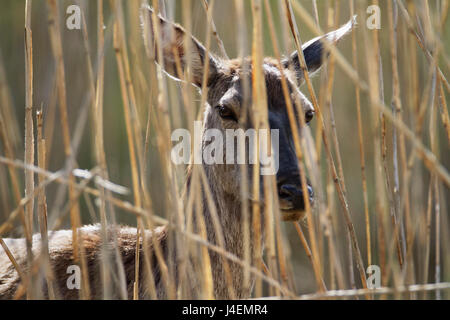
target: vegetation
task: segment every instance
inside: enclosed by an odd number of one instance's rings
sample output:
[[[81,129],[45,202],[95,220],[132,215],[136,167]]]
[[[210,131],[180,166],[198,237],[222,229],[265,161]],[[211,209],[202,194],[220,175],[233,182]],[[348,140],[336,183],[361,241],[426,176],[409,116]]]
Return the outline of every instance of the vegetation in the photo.
[[[201,206],[195,192],[183,199],[186,168],[170,161],[171,134],[175,128],[193,129],[193,121],[201,118],[206,97],[193,86],[172,79],[159,69],[154,53],[144,41],[140,17],[141,4],[147,3],[169,20],[179,22],[217,56],[240,57],[251,56],[256,63],[266,56],[288,55],[308,40],[340,26],[357,14],[357,27],[331,51],[328,63],[301,87],[316,109],[315,119],[301,133],[297,152],[300,168],[311,179],[316,195],[314,207],[307,207],[305,221],[283,222],[267,207],[260,216],[265,219],[264,254],[250,271],[257,275],[252,297],[372,299],[450,299],[450,124],[449,113],[450,25],[448,0],[428,1],[398,0],[394,1],[282,0],[223,1],[205,0],[117,0],[105,1],[11,0],[2,2],[0,47],[0,245],[8,252],[4,238],[30,237],[34,233],[98,223],[102,225],[123,224],[149,229],[164,224],[181,231],[186,252],[199,256],[197,273],[204,274],[204,298],[212,298],[208,252],[204,234],[193,234],[178,222],[189,218],[189,201]],[[70,30],[66,23],[73,13],[65,11],[73,3],[81,8],[81,28]],[[255,101],[264,103],[265,85],[257,71],[252,79]],[[367,10],[370,5],[379,6],[381,15],[380,30],[367,27],[376,13]],[[371,289],[373,269],[366,269],[374,265],[380,268],[381,288]],[[270,183],[264,192],[277,202],[276,190]],[[75,258],[83,261],[83,252],[74,241]],[[45,256],[41,262],[28,262],[46,269]],[[200,188],[203,177],[197,173],[195,185]],[[247,190],[259,190],[259,178]],[[173,298],[188,298],[180,289]],[[29,287],[21,293],[35,299]],[[32,278],[34,272],[20,271]],[[31,253],[31,242],[27,240],[27,250]]]

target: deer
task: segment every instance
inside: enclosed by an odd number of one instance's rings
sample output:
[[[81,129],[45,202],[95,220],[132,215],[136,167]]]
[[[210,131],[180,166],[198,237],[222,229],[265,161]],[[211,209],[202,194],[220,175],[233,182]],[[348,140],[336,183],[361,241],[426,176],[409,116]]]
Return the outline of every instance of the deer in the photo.
[[[252,73],[251,58],[224,59],[206,50],[203,44],[181,26],[153,13],[153,9],[145,6],[141,13],[148,23],[143,25],[151,36],[156,54],[162,53],[164,71],[173,78],[180,79],[179,68],[183,73],[190,64],[191,82],[201,90],[202,82],[206,76],[207,94],[203,117],[203,132],[210,128],[223,132],[228,128],[250,129],[255,125],[252,112],[244,107],[244,78],[251,79]],[[143,241],[138,242],[137,229],[129,226],[108,227],[106,237],[102,236],[101,225],[83,225],[79,230],[80,240],[84,247],[87,264],[90,298],[97,299],[103,298],[100,261],[103,247],[112,245],[115,240],[123,267],[123,280],[126,289],[125,298],[132,298],[135,291],[140,299],[150,298],[150,289],[146,280],[151,276],[158,299],[170,298],[157,255],[156,246],[166,261],[171,261],[177,271],[177,251],[169,249],[168,244],[173,233],[169,232],[167,226],[161,226],[151,230],[145,230],[142,234]],[[284,74],[289,89],[290,99],[300,101],[305,123],[312,121],[315,111],[312,104],[298,88],[305,81],[298,51],[294,51],[280,61],[270,57],[263,58],[263,69],[267,95],[267,112],[270,129],[277,129],[279,133],[279,146],[278,151],[279,167],[275,175],[277,193],[282,220],[300,220],[304,218],[306,197],[312,205],[314,201],[314,190],[307,179],[308,196],[303,194],[297,157],[293,145],[293,134],[289,121],[281,81]],[[252,201],[244,201],[240,189],[243,166],[236,164],[202,164],[223,235],[224,249],[240,259],[244,259],[244,242],[242,208],[243,204],[251,206]],[[48,233],[48,256],[58,299],[79,299],[79,291],[67,288],[68,266],[75,264],[71,230],[55,230]],[[223,258],[218,252],[209,250],[213,284],[213,294],[216,299],[249,298],[256,277],[250,273],[250,286],[244,285],[244,267],[240,264],[228,261],[233,297],[230,291]],[[330,54],[329,45],[333,45],[350,32],[355,24],[355,16],[349,22],[337,29],[304,43],[301,48],[308,73],[312,74],[319,70]],[[14,299],[21,285],[22,279],[4,249],[0,247],[0,299]],[[17,263],[23,270],[27,270],[27,252],[24,239],[6,239],[3,240]],[[204,218],[208,242],[218,245],[211,209],[204,205],[200,213]],[[134,288],[135,275],[136,245],[142,258],[145,252],[152,259],[149,269],[144,266],[144,259],[140,258],[138,289]],[[40,233],[32,237],[32,250],[34,258],[39,255],[42,245]],[[188,279],[193,298],[201,298],[198,283],[195,279]],[[44,280],[39,285],[44,298],[48,298],[48,288]],[[186,193],[190,191],[192,170],[187,170]],[[250,184],[252,180],[252,167],[246,163]],[[207,202],[206,192],[201,187],[203,203]],[[264,191],[260,191],[261,206],[264,207]],[[208,145],[204,135],[201,144],[202,149]],[[111,298],[124,297],[113,291]],[[256,262],[251,254],[251,266]],[[159,41],[154,40],[158,37],[155,30],[159,30]],[[249,245],[254,250],[253,239]],[[207,61],[210,68],[204,68]],[[147,274],[150,268],[152,275]]]

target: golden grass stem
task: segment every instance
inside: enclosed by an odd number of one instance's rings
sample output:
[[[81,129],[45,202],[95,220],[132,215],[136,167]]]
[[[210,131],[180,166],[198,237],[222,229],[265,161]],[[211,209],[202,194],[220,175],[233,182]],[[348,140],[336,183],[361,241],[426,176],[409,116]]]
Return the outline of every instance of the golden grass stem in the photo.
[[[364,142],[363,133],[363,129],[361,111],[361,102],[360,89],[356,85],[355,89],[357,117],[358,135],[360,158],[361,172],[362,182],[362,186],[364,206],[364,212],[366,228],[365,227],[366,237],[367,264],[372,266],[372,247],[371,243],[370,220],[368,198],[367,187],[366,170]],[[358,53],[357,48],[356,33],[352,33],[352,64],[354,69],[358,74],[358,68],[357,57]],[[351,3],[351,16],[355,15],[354,1],[352,0]]]
[[[27,0],[25,8],[25,75],[26,79],[25,92],[25,163],[30,164],[34,164],[34,139],[33,116],[33,48],[32,41],[31,18],[32,0]],[[32,246],[31,239],[33,231],[33,221],[34,201],[32,200],[25,206],[25,225],[27,256],[28,271],[31,269],[33,261]],[[27,196],[33,193],[34,187],[34,172],[27,170],[25,172],[25,195]],[[27,287],[27,299],[33,299],[34,297],[31,288]],[[33,283],[32,279],[27,284]]]
[[[41,253],[45,260],[45,275],[49,299],[54,300],[55,298],[55,294],[52,279],[52,272],[49,254],[48,236],[47,213],[47,201],[45,192],[45,188],[41,188],[38,194],[38,217],[40,232],[42,241],[41,248],[42,246]],[[36,112],[37,124],[38,164],[39,167],[45,169],[46,157],[46,148],[45,139],[43,139],[43,113],[42,108]],[[41,174],[38,177],[39,184],[43,184],[46,178]]]

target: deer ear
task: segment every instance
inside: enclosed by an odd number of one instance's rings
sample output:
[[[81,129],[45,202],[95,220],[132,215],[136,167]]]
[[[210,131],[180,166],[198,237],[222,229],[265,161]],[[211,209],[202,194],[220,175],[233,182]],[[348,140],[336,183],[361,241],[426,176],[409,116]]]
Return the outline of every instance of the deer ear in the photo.
[[[336,45],[342,37],[349,33],[356,24],[356,15],[344,25],[338,29],[321,36],[315,38],[303,44],[302,49],[306,65],[309,73],[312,73],[318,70],[329,55],[329,51],[324,43],[326,41],[330,42],[332,45]],[[287,68],[292,67],[296,71],[296,75],[298,79],[304,78],[300,63],[298,53],[296,50],[287,58],[282,61],[284,67]]]
[[[205,62],[209,59],[207,82],[217,73],[218,66],[218,62],[211,54],[207,53],[205,48],[199,41],[189,34],[180,26],[170,22],[158,15],[154,21],[155,16],[152,9],[147,6],[143,6],[141,10],[141,20],[144,31],[144,37],[146,41],[146,45],[155,52],[156,61],[159,61],[158,56],[159,50],[158,45],[161,46],[161,50],[164,70],[170,75],[180,80],[184,76],[179,74],[177,66],[177,59],[180,63],[181,71],[184,73],[188,65],[190,66],[193,84],[200,87],[202,84],[205,67]],[[156,34],[157,29],[159,33],[159,38]]]

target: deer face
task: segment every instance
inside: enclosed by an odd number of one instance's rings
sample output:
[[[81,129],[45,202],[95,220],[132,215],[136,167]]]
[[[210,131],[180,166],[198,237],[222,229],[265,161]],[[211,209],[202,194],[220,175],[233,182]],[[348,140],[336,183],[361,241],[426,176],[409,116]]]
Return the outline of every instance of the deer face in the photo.
[[[149,18],[148,23],[151,32],[147,33],[157,52],[162,52],[165,71],[176,78],[184,78],[176,70],[185,71],[186,66],[190,66],[192,83],[200,88],[205,78],[207,89],[207,103],[204,116],[202,147],[206,149],[212,138],[205,133],[210,129],[219,130],[224,138],[228,129],[240,130],[246,132],[254,127],[255,120],[253,116],[251,95],[252,89],[252,68],[250,59],[222,60],[207,52],[201,43],[193,37],[186,34],[183,28],[158,17],[158,25],[152,20],[153,16],[151,9],[146,9],[144,13]],[[297,159],[294,147],[292,130],[289,120],[285,97],[282,88],[282,74],[286,79],[291,102],[294,107],[298,100],[301,108],[294,108],[298,128],[302,130],[297,110],[301,111],[307,124],[313,119],[314,109],[311,103],[300,91],[298,87],[303,81],[303,73],[300,67],[298,52],[294,52],[279,64],[272,58],[264,59],[263,67],[267,96],[267,106],[256,106],[267,109],[269,127],[278,130],[278,150],[274,150],[273,156],[278,159],[278,169],[276,173],[277,188],[280,206],[285,220],[296,220],[303,217],[305,205]],[[355,22],[351,21],[339,29],[305,43],[302,48],[307,68],[309,73],[317,71],[322,64],[327,54],[323,41],[335,43],[352,28]],[[236,200],[240,199],[241,171],[242,167],[235,161],[231,164],[224,160],[223,164],[206,165],[207,174],[221,185],[221,191],[231,196]],[[251,186],[253,165],[248,163],[248,156],[246,160],[249,183]],[[307,191],[310,203],[314,203],[314,192],[308,181]],[[250,138],[245,141],[245,155],[249,155],[251,147]],[[223,144],[223,158],[227,158],[227,147],[228,142]],[[156,27],[159,31],[159,40],[155,41],[156,36],[155,31]],[[262,182],[259,199],[263,199]],[[207,74],[205,76],[205,66],[208,62]],[[235,151],[239,147],[233,141]],[[161,48],[155,48],[158,42]]]
[[[286,212],[283,216],[292,218],[301,216],[304,210],[304,199],[301,186],[297,159],[294,147],[292,131],[289,121],[286,103],[282,88],[281,72],[285,73],[289,91],[289,98],[294,106],[294,100],[300,101],[305,120],[309,123],[312,119],[314,114],[314,108],[305,96],[298,90],[293,73],[286,69],[280,70],[272,59],[268,58],[264,61],[263,69],[266,84],[267,98],[268,123],[271,130],[278,130],[278,147],[274,151],[273,157],[278,159],[278,169],[276,173],[276,177],[280,207]],[[251,79],[252,75],[250,61],[221,61],[215,79],[208,88],[208,104],[205,109],[204,120],[204,126],[205,130],[213,128],[221,131],[224,137],[228,137],[225,131],[231,129],[247,132],[254,127],[255,121],[251,107],[253,103],[250,93],[252,89]],[[213,173],[216,181],[221,181],[224,191],[239,197],[242,173],[239,165],[224,164],[215,166]],[[251,186],[254,166],[250,163],[248,156],[252,147],[248,138],[245,144],[246,165],[248,164],[248,179]],[[313,203],[313,188],[308,184],[308,196],[311,203]],[[261,183],[259,199],[263,199],[263,184]],[[297,126],[300,127],[299,116],[296,112]],[[225,148],[223,152],[225,158],[230,150]],[[232,150],[238,149],[237,142],[232,141],[235,146]],[[243,65],[247,64],[248,70]]]

